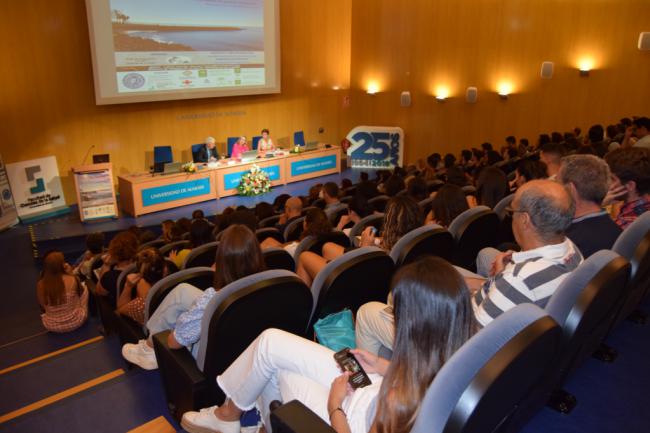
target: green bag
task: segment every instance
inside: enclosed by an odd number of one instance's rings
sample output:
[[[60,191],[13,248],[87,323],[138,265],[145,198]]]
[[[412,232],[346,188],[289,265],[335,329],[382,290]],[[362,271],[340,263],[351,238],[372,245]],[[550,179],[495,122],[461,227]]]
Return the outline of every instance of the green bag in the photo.
[[[356,348],[354,325],[352,313],[348,308],[337,313],[331,314],[317,321],[314,325],[314,330],[320,344],[325,346],[336,352],[346,348]]]

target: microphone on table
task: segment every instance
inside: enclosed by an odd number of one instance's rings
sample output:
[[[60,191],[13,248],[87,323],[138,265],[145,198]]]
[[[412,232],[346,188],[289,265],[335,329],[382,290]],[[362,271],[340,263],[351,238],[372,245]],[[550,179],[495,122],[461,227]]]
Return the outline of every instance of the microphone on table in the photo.
[[[84,165],[88,157],[90,152],[95,146],[93,143],[88,149],[84,157],[81,165]]]

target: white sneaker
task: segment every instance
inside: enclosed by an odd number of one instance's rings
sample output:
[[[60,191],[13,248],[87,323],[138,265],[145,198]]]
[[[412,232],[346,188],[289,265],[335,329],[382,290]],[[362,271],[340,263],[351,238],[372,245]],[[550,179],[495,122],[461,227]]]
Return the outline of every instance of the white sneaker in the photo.
[[[128,361],[146,370],[153,370],[158,368],[157,360],[156,359],[154,349],[150,347],[145,340],[139,340],[138,344],[125,344],[122,348],[122,356]]]
[[[217,432],[224,433],[240,433],[240,421],[225,421],[221,420],[214,415],[214,410],[219,406],[211,406],[213,407],[203,408],[198,412],[192,411],[184,413],[181,422],[181,426],[189,433],[213,433]]]

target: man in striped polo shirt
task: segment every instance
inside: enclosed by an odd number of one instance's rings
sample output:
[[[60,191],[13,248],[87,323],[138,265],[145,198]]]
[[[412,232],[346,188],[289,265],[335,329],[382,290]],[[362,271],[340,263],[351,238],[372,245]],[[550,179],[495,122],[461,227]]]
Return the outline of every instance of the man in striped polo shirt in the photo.
[[[522,252],[502,252],[489,248],[481,251],[477,260],[479,275],[467,275],[466,280],[469,288],[475,292],[472,298],[472,305],[476,319],[483,327],[502,313],[521,303],[533,303],[543,308],[564,278],[583,261],[582,255],[572,241],[565,236],[565,232],[572,222],[575,209],[575,204],[566,189],[558,183],[550,180],[535,180],[524,184],[516,193],[509,211],[512,215],[512,227],[515,238]]]

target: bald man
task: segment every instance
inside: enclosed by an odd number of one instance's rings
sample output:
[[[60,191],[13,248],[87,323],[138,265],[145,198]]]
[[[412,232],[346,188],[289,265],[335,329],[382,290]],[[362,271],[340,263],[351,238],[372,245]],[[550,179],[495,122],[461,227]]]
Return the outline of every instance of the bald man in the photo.
[[[301,216],[303,204],[301,199],[298,197],[290,197],[285,203],[285,212],[281,216],[276,227],[282,233],[283,233],[288,224]]]
[[[504,312],[520,303],[533,303],[543,308],[564,278],[582,262],[583,258],[579,250],[565,234],[573,219],[575,204],[569,192],[559,183],[548,180],[535,180],[527,183],[517,190],[511,206],[508,210],[512,217],[512,226],[515,239],[521,248],[520,252],[507,251],[502,253],[494,249],[481,250],[477,259],[478,272],[483,276],[466,274],[466,281],[473,292],[472,305],[477,322],[483,327]]]

